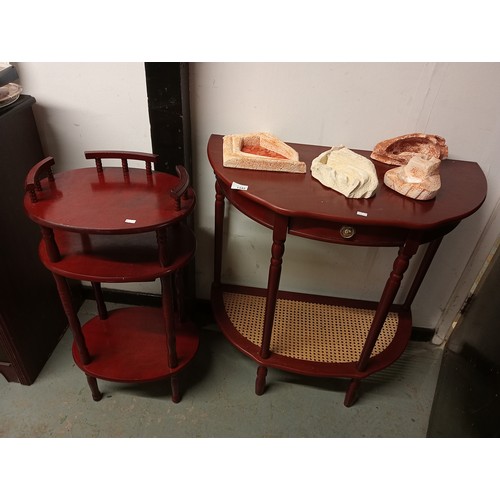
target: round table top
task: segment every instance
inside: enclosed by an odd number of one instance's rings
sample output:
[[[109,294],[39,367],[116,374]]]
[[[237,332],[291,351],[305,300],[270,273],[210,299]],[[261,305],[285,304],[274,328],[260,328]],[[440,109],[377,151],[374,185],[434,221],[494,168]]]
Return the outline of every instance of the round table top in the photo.
[[[125,234],[152,231],[170,224],[187,216],[194,209],[195,201],[194,191],[189,187],[187,198],[181,200],[181,208],[177,211],[175,201],[169,192],[179,184],[179,177],[161,172],[154,172],[148,177],[144,169],[130,168],[126,177],[120,167],[105,167],[100,176],[95,167],[69,170],[54,174],[54,184],[47,179],[42,180],[42,191],[37,193],[38,202],[32,203],[29,193],[25,194],[24,202],[25,210],[31,219],[43,226],[84,233]]]
[[[310,168],[312,160],[332,147],[286,143],[298,152],[300,161],[306,162],[307,170],[305,174],[251,170],[223,167],[223,135],[212,135],[209,140],[207,150],[209,159],[218,180],[228,187],[234,182],[248,187],[248,189],[235,191],[235,196],[242,196],[270,210],[282,215],[292,217],[304,217],[348,224],[386,226],[426,230],[462,220],[476,211],[484,202],[487,191],[486,177],[480,167],[476,162],[443,159],[440,166],[441,188],[433,200],[421,201],[408,198],[385,186],[383,179],[385,172],[394,167],[373,160],[379,180],[379,185],[374,196],[367,199],[359,199],[347,198],[343,195],[324,186],[311,176]],[[352,150],[360,155],[370,158],[371,151]]]

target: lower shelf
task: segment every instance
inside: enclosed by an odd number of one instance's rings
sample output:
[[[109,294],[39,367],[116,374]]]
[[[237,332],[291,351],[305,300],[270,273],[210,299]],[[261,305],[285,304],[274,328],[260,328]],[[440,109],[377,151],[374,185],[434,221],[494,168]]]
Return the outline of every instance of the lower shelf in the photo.
[[[378,339],[367,367],[362,373],[357,368],[357,363],[370,328],[377,304],[372,302],[333,298],[288,292],[279,292],[276,308],[270,348],[272,354],[267,358],[260,357],[260,350],[266,302],[266,290],[254,288],[228,285],[212,288],[212,302],[215,318],[224,335],[240,350],[263,366],[277,368],[306,375],[333,377],[363,378],[390,365],[403,353],[411,334],[411,313],[397,306],[393,307],[386,320]]]
[[[165,326],[161,309],[149,307],[128,307],[110,311],[106,320],[95,317],[83,326],[83,333],[92,361],[86,365],[82,363],[75,344],[73,344],[73,357],[78,367],[88,375],[105,380],[121,382],[145,382],[163,379],[181,370],[191,361],[198,349],[199,339],[195,326],[190,323],[176,324],[176,341],[178,364],[175,368],[168,368],[167,341],[165,331]]]

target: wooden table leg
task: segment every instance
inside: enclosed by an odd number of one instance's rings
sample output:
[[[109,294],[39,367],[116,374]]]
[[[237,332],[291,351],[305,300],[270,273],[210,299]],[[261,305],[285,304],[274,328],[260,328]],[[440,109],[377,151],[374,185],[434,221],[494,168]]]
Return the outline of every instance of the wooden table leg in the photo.
[[[86,375],[87,381],[91,390],[93,400],[95,401],[99,401],[102,399],[103,395],[99,389],[98,386],[96,378],[88,375]]]
[[[274,317],[282,265],[282,258],[284,253],[288,224],[288,218],[276,215],[273,231],[273,242],[271,252],[271,257],[268,278],[265,313],[263,333],[260,354],[262,358],[268,358],[270,353],[269,349],[274,321]]]
[[[216,193],[215,210],[214,248],[214,276],[213,281],[215,286],[219,286],[221,283],[221,273],[222,253],[223,231],[224,217],[225,201],[225,197],[221,188],[220,187],[218,181],[215,184]]]
[[[89,364],[91,360],[81,328],[80,322],[78,318],[77,313],[74,308],[69,286],[65,278],[54,273],[53,274],[56,284],[62,305],[64,310],[77,347],[80,358],[84,364]],[[98,388],[96,377],[85,375],[92,394],[94,401],[98,401],[102,399],[102,394]]]
[[[265,391],[266,381],[267,371],[268,371],[266,367],[260,364],[257,370],[257,375],[255,385],[255,391],[256,395],[262,395]]]
[[[161,278],[160,277],[162,293],[162,308],[164,320],[168,353],[168,365],[171,369],[177,367],[178,361],[176,347],[176,338],[173,301],[172,280],[171,275],[166,276]],[[181,399],[177,375],[171,375],[170,379],[172,394],[171,398],[174,403],[178,403]]]
[[[40,226],[42,237],[46,248],[47,254],[51,262],[58,262],[61,258],[61,257],[54,235],[54,231],[50,228],[44,226]]]
[[[413,301],[424,278],[440,245],[442,241],[443,237],[439,237],[431,242],[428,246],[426,252],[422,261],[416,274],[413,282],[409,290],[403,306],[407,310],[409,310]]]
[[[177,403],[181,401],[181,394],[179,384],[178,375],[175,374],[170,377],[172,395],[171,398],[173,403]]]
[[[407,269],[411,258],[416,252],[419,246],[419,242],[418,238],[408,238],[406,242],[400,248],[398,255],[393,264],[393,268],[387,281],[370,327],[370,329],[357,364],[357,371],[362,372],[365,370],[370,358],[372,352],[390,309],[400,287],[403,276]],[[360,383],[359,379],[352,379],[346,394],[344,405],[348,406],[352,405],[356,397],[356,391]]]
[[[65,278],[57,274],[53,273],[60,299],[76,344],[78,349],[79,355],[84,365],[90,363],[90,356],[86,346],[79,319],[73,305],[70,288]]]
[[[91,283],[93,289],[99,316],[101,320],[106,320],[108,317],[108,313],[105,302],[103,296],[102,290],[101,283],[97,282],[91,282]]]
[[[171,368],[175,368],[178,363],[176,349],[175,327],[174,318],[174,313],[172,291],[172,284],[170,275],[161,278],[162,300],[162,308],[165,325],[168,351],[168,366]]]
[[[360,384],[360,380],[358,379],[352,379],[348,387],[344,400],[344,404],[347,408],[353,405],[357,398],[357,390]]]
[[[282,259],[285,247],[285,243],[288,227],[288,218],[276,215],[273,231],[273,242],[271,252],[271,258],[269,270],[264,321],[260,355],[264,359],[270,356],[270,347],[276,304],[282,265]],[[256,393],[259,395],[264,392],[267,369],[263,366],[259,366],[257,371],[256,388]]]

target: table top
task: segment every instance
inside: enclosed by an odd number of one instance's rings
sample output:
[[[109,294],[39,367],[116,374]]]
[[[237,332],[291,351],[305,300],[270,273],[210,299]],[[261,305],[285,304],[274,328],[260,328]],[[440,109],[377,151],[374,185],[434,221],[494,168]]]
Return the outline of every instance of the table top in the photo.
[[[187,216],[193,211],[195,204],[195,195],[192,189],[188,188],[187,197],[182,199],[180,211],[176,209],[175,201],[169,193],[178,185],[179,177],[161,172],[152,172],[152,176],[147,176],[144,169],[130,168],[129,175],[125,177],[120,167],[104,167],[103,174],[99,175],[95,167],[70,170],[54,174],[54,184],[47,179],[42,180],[42,191],[37,193],[38,201],[33,204],[28,193],[25,194],[24,207],[29,217],[40,225],[69,231],[103,234],[129,234],[152,231],[169,225]]]
[[[348,224],[375,226],[388,226],[420,230],[428,230],[459,221],[474,213],[484,202],[487,191],[486,178],[480,166],[474,162],[448,159],[442,160],[440,167],[441,187],[435,199],[424,201],[414,200],[400,194],[384,185],[383,178],[386,171],[394,167],[373,160],[379,180],[379,185],[374,197],[367,199],[352,199],[324,186],[311,176],[310,167],[313,159],[333,146],[323,146],[287,143],[298,152],[300,160],[306,162],[307,170],[305,174],[261,171],[223,167],[223,136],[213,134],[209,139],[207,149],[208,157],[218,180],[228,188],[235,182],[249,188],[245,190],[234,191],[234,196],[245,198],[273,212],[290,217],[303,217]],[[356,150],[352,151],[370,159],[371,151]],[[358,212],[367,215],[361,217]]]

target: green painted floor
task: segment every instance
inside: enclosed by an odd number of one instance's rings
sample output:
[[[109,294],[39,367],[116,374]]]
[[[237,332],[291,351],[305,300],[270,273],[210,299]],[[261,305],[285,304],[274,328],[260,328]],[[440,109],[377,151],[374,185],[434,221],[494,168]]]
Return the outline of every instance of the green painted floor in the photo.
[[[179,404],[171,403],[169,382],[134,385],[98,381],[104,396],[100,402],[93,402],[85,377],[75,365],[71,355],[71,333],[67,332],[33,385],[25,386],[0,379],[0,437],[93,438],[121,437],[238,438],[289,438],[386,437],[425,438],[443,350],[427,342],[411,342],[403,356],[390,367],[362,382],[359,400],[349,409],[343,403],[347,380],[309,378],[270,369],[267,378],[268,386],[264,395],[256,396],[253,389],[257,365],[234,348],[212,324],[204,324],[201,333],[200,349],[192,363],[181,375],[183,398]],[[82,323],[96,314],[93,302],[85,302],[80,312]]]

